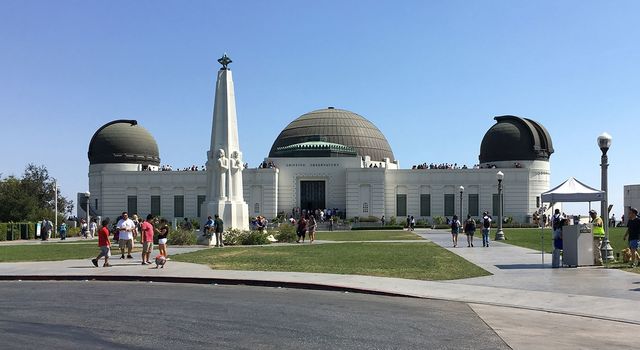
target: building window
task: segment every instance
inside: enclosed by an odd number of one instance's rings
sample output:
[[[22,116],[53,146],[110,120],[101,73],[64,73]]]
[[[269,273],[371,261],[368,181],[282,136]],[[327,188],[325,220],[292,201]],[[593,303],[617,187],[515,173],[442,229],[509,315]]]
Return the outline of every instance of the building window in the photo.
[[[255,203],[254,206],[254,212],[255,214],[259,214],[260,212],[260,205],[259,203]]]
[[[469,194],[468,197],[468,215],[475,216],[479,216],[479,195],[477,194]]]
[[[98,198],[95,198],[94,201],[94,208],[97,213],[98,210]]]
[[[540,196],[536,196],[536,208],[540,208],[541,207],[540,202]]]
[[[499,211],[499,199],[498,194],[493,194],[492,197],[492,211],[491,215],[498,215]]]
[[[455,212],[455,195],[453,194],[445,194],[444,197],[444,215],[447,216],[453,216]]]
[[[174,196],[174,217],[184,217],[184,196],[182,195],[177,195],[179,196]]]
[[[197,215],[199,218],[202,217],[202,207],[204,203],[206,200],[206,196],[202,195],[198,195],[197,198]]]
[[[131,216],[138,213],[137,202],[137,196],[128,196],[127,199],[127,211]]]
[[[364,202],[363,205],[363,210],[362,208],[363,213],[368,213],[369,211],[369,206],[367,202]]]
[[[407,215],[407,195],[405,194],[397,194],[396,203],[396,216],[398,216],[403,217]]]
[[[151,196],[151,201],[150,213],[155,216],[160,216],[161,214],[161,197],[159,196]]]
[[[430,194],[421,194],[420,197],[420,216],[431,216],[431,198]]]

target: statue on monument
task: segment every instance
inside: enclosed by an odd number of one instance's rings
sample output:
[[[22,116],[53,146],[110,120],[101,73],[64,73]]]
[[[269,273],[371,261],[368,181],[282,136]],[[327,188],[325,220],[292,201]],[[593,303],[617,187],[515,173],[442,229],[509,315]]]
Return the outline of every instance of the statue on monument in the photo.
[[[231,155],[231,184],[230,188],[232,189],[231,197],[232,196],[234,200],[243,200],[242,191],[242,174],[243,168],[242,157],[242,153],[238,151],[233,151]]]
[[[218,149],[218,166],[220,171],[219,186],[219,199],[226,199],[226,177],[229,167],[229,159],[225,155],[225,151],[222,149]]]

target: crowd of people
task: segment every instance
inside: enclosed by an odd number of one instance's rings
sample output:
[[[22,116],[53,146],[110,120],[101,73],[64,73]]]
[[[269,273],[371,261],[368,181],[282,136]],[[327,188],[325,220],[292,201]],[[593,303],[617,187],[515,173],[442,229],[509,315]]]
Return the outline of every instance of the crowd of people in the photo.
[[[116,221],[111,230],[109,228],[109,219],[102,220],[100,229],[97,234],[100,251],[97,257],[91,260],[94,266],[98,268],[98,261],[104,257],[104,262],[103,267],[108,267],[113,266],[108,262],[111,255],[111,244],[110,235],[113,235],[114,244],[117,243],[121,254],[119,259],[133,259],[132,252],[134,246],[134,242],[138,241],[138,236],[140,236],[139,241],[142,245],[141,264],[146,265],[151,264],[150,258],[153,249],[154,237],[157,233],[159,255],[156,257],[155,262],[157,266],[164,266],[164,261],[168,260],[167,243],[170,227],[167,219],[161,219],[158,223],[152,214],[147,215],[146,221],[134,214],[132,218],[129,217],[127,212],[123,212]]]
[[[202,165],[202,166],[193,165],[189,167],[179,168],[175,171],[206,171],[206,166]],[[174,171],[173,166],[169,165],[161,165],[159,169],[157,170],[162,171]]]
[[[439,163],[441,164],[432,163],[428,164],[426,163],[416,165],[412,166],[412,169],[431,169],[429,170],[438,169],[468,169],[467,165],[459,165],[456,163]],[[479,164],[476,164],[471,168],[476,169],[480,168]]]
[[[270,161],[263,161],[263,162],[259,164],[258,168],[261,169],[267,169],[277,168],[277,167],[274,162]]]

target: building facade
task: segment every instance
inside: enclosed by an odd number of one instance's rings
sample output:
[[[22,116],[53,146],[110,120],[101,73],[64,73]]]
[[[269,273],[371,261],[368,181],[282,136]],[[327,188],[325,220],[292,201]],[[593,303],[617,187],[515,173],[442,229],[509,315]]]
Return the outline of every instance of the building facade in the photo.
[[[540,205],[540,194],[549,189],[550,173],[549,157],[553,152],[551,138],[543,126],[529,119],[512,116],[500,116],[485,135],[480,146],[479,167],[464,169],[401,168],[384,136],[370,121],[355,113],[330,107],[305,114],[291,122],[278,136],[261,167],[243,170],[243,194],[251,216],[261,215],[271,219],[281,213],[287,215],[304,210],[335,208],[346,218],[371,216],[402,217],[409,215],[430,220],[435,216],[459,215],[462,203],[462,214],[478,217],[485,211],[497,215],[499,205],[496,172],[504,173],[503,188],[503,214],[519,222],[527,222]],[[199,218],[206,214],[207,171],[161,171],[158,145],[149,132],[132,120],[118,120],[106,124],[96,131],[89,146],[89,182],[91,215],[114,218],[124,210],[144,216],[149,213],[171,219]],[[86,206],[79,206],[78,216],[83,217]]]

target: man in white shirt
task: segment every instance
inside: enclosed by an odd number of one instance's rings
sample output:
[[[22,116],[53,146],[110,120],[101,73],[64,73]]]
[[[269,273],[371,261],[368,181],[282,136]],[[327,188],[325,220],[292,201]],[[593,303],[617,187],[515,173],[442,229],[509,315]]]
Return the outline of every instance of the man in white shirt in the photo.
[[[131,259],[133,258],[131,254],[133,246],[133,238],[136,236],[135,225],[132,220],[128,218],[128,213],[123,211],[122,215],[122,219],[119,220],[117,224],[117,229],[119,232],[119,247],[121,251],[121,259],[125,259],[124,250],[127,249],[127,259]]]

